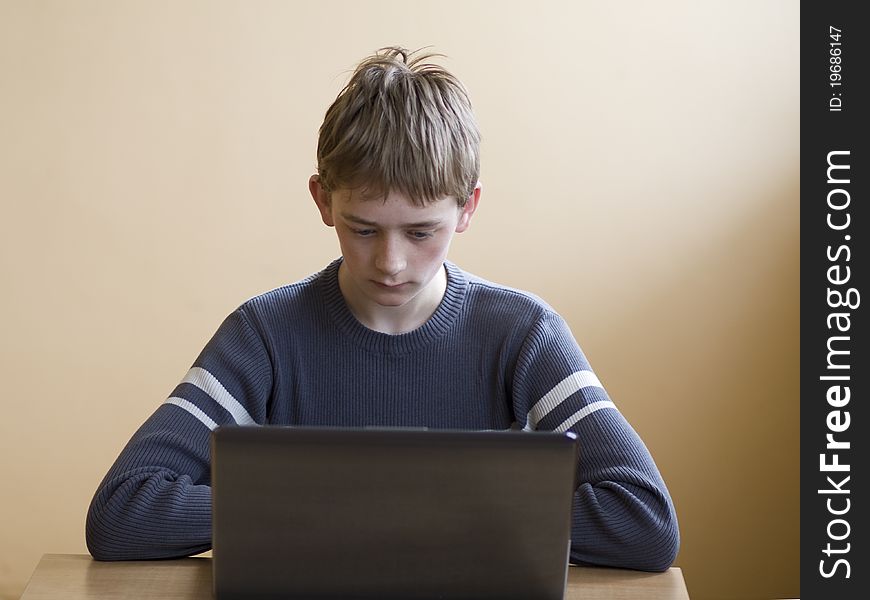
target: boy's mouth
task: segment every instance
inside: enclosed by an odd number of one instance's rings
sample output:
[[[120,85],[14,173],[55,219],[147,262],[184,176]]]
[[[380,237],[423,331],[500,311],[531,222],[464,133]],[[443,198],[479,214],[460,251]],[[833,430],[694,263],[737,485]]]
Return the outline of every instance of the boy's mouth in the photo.
[[[379,287],[387,289],[398,289],[403,286],[407,285],[407,282],[403,283],[394,283],[382,282],[374,280],[373,282]]]

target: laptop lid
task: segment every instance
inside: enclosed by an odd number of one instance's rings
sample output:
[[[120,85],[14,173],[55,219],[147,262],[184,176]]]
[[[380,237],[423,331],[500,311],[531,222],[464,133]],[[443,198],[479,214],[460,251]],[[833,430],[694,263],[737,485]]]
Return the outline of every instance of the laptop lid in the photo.
[[[575,489],[577,441],[573,435],[547,432],[315,428],[267,426],[241,427],[220,427],[212,433],[213,554],[214,593],[219,600],[238,598],[437,598],[562,599],[566,585],[573,493]]]

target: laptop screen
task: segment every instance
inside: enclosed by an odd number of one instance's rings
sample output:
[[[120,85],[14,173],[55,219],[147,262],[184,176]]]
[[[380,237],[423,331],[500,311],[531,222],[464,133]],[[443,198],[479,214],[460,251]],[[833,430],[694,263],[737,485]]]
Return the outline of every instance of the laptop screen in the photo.
[[[566,582],[578,440],[571,434],[544,432],[234,426],[218,428],[212,435],[213,557],[215,595],[220,599],[263,597],[358,598],[562,598]]]

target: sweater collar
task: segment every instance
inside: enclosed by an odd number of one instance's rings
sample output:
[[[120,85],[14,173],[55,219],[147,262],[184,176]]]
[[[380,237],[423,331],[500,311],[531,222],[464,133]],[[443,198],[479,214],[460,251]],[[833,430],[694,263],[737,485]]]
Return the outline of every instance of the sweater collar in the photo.
[[[325,302],[332,321],[343,334],[359,345],[373,352],[398,355],[414,351],[445,335],[452,327],[459,315],[463,305],[468,286],[468,279],[465,273],[451,262],[445,261],[447,276],[447,285],[444,296],[434,313],[423,325],[412,331],[395,335],[374,331],[361,324],[350,311],[340,290],[338,279],[338,271],[343,259],[339,258],[328,265],[321,273],[319,280]]]

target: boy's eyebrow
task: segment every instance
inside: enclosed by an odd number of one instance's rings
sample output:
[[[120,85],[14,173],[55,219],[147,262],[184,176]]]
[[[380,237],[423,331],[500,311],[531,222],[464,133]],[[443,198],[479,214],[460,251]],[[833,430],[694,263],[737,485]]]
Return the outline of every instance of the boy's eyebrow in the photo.
[[[404,224],[403,223],[402,228],[410,228],[423,229],[435,227],[442,223],[442,219],[432,219],[430,220]],[[348,213],[342,211],[340,214],[343,219],[362,225],[374,227],[380,226],[375,222],[367,220],[355,215]]]

